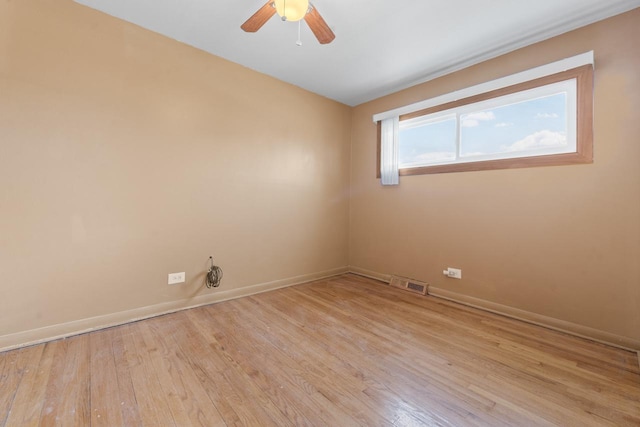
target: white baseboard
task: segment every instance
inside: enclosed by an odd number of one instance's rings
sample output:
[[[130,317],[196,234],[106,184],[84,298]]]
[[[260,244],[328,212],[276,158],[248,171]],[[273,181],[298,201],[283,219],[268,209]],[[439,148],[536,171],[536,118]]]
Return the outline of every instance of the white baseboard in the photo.
[[[391,278],[391,275],[388,275],[369,270],[354,266],[348,266],[349,272],[362,276],[377,280],[384,282],[388,284]]]
[[[0,352],[37,344],[140,320],[187,309],[256,294],[351,272],[355,274],[388,283],[392,276],[354,266],[345,267],[258,284],[246,287],[197,296],[193,298],[180,300],[84,319],[6,335],[0,337]],[[581,325],[518,309],[431,286],[427,289],[429,295],[505,316],[627,350],[637,352],[640,365],[640,341]]]
[[[481,309],[487,311],[548,328],[601,343],[613,346],[634,352],[640,350],[640,342],[630,338],[621,336],[578,324],[503,305],[430,286],[428,294],[434,296],[465,305]]]
[[[37,344],[132,322],[191,308],[257,294],[264,292],[343,274],[350,270],[347,266],[334,269],[253,285],[241,288],[200,295],[190,298],[158,304],[105,315],[82,319],[6,335],[0,337],[0,352]]]
[[[458,303],[526,322],[594,341],[626,350],[637,352],[640,359],[640,341],[627,337],[621,336],[589,327],[527,311],[477,298],[435,287],[428,286],[428,295],[441,298]],[[350,272],[356,274],[388,282],[388,275],[356,267],[349,266]]]

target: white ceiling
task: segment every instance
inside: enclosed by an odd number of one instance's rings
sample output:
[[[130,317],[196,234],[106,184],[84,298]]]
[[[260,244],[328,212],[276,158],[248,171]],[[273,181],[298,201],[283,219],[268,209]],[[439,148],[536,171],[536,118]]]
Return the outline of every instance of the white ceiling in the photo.
[[[298,23],[282,22],[277,14],[256,33],[245,33],[239,26],[259,8],[265,4],[266,0],[75,0],[80,3],[237,63],[345,104],[353,106],[468,66],[510,51],[640,6],[640,0],[396,0],[389,1],[355,0],[314,0],[314,4],[336,35],[336,39],[329,45],[320,45],[302,21],[302,46],[296,46]]]

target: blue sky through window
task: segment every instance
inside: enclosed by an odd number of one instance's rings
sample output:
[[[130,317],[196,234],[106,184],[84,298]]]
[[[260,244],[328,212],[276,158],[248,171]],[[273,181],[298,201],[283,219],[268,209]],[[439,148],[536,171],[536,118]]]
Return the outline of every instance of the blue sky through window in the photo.
[[[424,164],[430,164],[456,160],[456,119],[454,115],[423,125],[401,130],[399,136],[399,164],[409,166]]]
[[[567,122],[566,117],[566,93],[558,94],[521,102],[475,113],[461,115],[461,156],[511,152],[566,145]]]
[[[510,153],[516,158],[518,152],[534,152],[539,149],[561,148],[567,146],[567,94],[563,92],[490,108],[473,111],[460,114],[460,157],[468,157]],[[409,167],[428,164],[448,163],[456,160],[456,123],[455,113],[434,120],[411,126],[401,127],[399,137],[399,159],[400,167]]]

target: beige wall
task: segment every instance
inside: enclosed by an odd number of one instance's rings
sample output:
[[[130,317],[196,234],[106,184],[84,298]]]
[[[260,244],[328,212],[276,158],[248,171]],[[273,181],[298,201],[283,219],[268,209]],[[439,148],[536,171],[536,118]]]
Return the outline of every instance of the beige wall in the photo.
[[[640,9],[549,40],[418,86],[356,107],[353,116],[352,145],[352,189],[350,225],[350,265],[384,274],[397,274],[422,280],[443,289],[589,327],[634,340],[640,340],[640,54],[636,41],[640,40]],[[399,186],[383,188],[375,177],[376,147],[376,128],[371,118],[373,114],[584,52],[595,50],[595,162],[590,165],[565,166],[401,177]],[[463,269],[463,280],[446,279],[441,271],[448,266]]]
[[[347,266],[350,108],[76,4],[71,1],[19,0],[0,3],[0,336],[117,312],[301,276],[307,277]],[[224,269],[223,286],[217,290],[203,290],[202,281],[209,255]],[[167,286],[167,273],[187,271],[187,284]],[[55,328],[42,334],[66,332]]]

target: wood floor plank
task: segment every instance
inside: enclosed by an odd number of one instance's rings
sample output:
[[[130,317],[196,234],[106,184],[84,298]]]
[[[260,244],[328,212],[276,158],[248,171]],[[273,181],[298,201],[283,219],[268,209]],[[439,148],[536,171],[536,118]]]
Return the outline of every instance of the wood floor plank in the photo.
[[[113,329],[108,329],[103,331],[99,331],[89,336],[90,343],[91,363],[91,389],[90,393],[91,399],[91,426],[120,426],[124,425],[121,409],[121,398],[119,392],[117,368],[112,346],[114,331]]]
[[[415,335],[405,333],[409,326],[399,329],[386,325],[389,319],[382,318],[376,329],[371,331],[370,324],[371,317],[378,311],[371,307],[362,307],[367,314],[365,318],[358,318],[352,315],[352,310],[345,309],[333,310],[338,322],[349,322],[354,326],[358,326],[362,335],[367,338],[367,346],[366,350],[370,350],[373,354],[385,354],[386,358],[393,361],[395,366],[394,375],[402,378],[405,386],[413,386],[414,391],[413,395],[419,395],[418,391],[422,389],[432,394],[432,402],[464,401],[471,404],[475,403],[480,407],[484,406],[484,402],[479,402],[477,396],[471,394],[464,388],[453,388],[449,387],[435,375],[433,370],[423,370],[421,366],[431,366],[434,362],[433,360],[425,365],[421,358],[417,358],[413,346]],[[461,417],[467,418],[471,415],[466,409],[456,408]],[[448,403],[442,403],[450,413],[455,406]],[[325,310],[329,310],[331,305],[326,302],[320,304]],[[375,337],[382,337],[384,340],[375,340]],[[388,322],[391,324],[402,325],[397,322]],[[308,299],[308,295],[299,295]],[[435,362],[443,363],[442,359]],[[318,297],[313,301],[318,303]],[[449,375],[447,381],[452,380]],[[335,295],[340,296],[340,291]]]
[[[597,417],[597,414],[592,415],[595,417]],[[560,395],[558,396],[562,397],[562,395]],[[575,366],[575,363],[572,365]],[[552,406],[551,403],[550,405]]]
[[[190,313],[185,313],[177,318],[181,323],[180,332],[173,335],[174,342],[183,350],[189,365],[201,386],[209,398],[215,405],[227,425],[254,425],[261,420],[263,425],[277,425],[273,423],[268,423],[269,417],[263,410],[261,405],[251,405],[252,402],[260,401],[256,398],[251,399],[251,382],[243,383],[244,376],[235,377],[233,373],[233,365],[227,362],[217,350],[217,345],[211,344],[211,338],[206,334],[201,334],[197,324],[191,322]]]
[[[69,420],[63,420],[62,425],[77,426],[90,424],[91,417],[90,396],[90,365],[89,342],[89,335],[85,334],[77,337],[72,337],[72,352],[76,355],[65,371],[65,376],[69,377],[69,383],[63,391],[64,409],[66,414],[72,414],[72,416],[65,415],[64,418]]]
[[[38,374],[38,366],[45,346],[39,346],[21,349],[13,353],[0,354],[0,425],[23,425],[23,415],[28,411],[32,390],[32,386]]]
[[[164,398],[176,426],[190,425],[190,418],[180,392],[181,384],[173,382],[171,370],[173,367],[170,361],[170,351],[166,340],[155,340],[151,334],[150,325],[159,319],[150,319],[150,322],[138,322],[136,325],[136,346],[140,345],[140,351],[144,351],[147,353],[149,366],[155,375],[158,385],[163,392]],[[166,332],[170,334],[173,332],[173,328],[165,323]]]
[[[545,353],[539,351],[539,347],[530,343],[524,346],[509,339],[508,337],[491,334],[481,331],[473,331],[473,333],[482,339],[473,345],[482,345],[492,351],[495,350],[490,346],[495,346],[501,349],[512,352],[508,356],[506,363],[513,362],[517,360],[523,364],[538,364],[541,362],[563,365],[570,365],[573,369],[580,364],[575,360],[568,360],[555,353],[552,358],[545,358]],[[476,327],[466,327],[460,324],[460,321],[457,321],[449,326],[452,328],[457,328],[460,332],[464,332],[463,328],[467,330],[472,330]],[[501,362],[505,362],[504,358],[500,357],[501,352],[493,355],[493,358]],[[465,341],[473,338],[465,334],[459,334]],[[452,345],[454,337],[448,337],[447,343]],[[426,334],[430,329],[427,323],[423,330]],[[450,322],[445,318],[440,318],[438,322]],[[522,323],[510,319],[506,319],[512,322]],[[565,335],[556,333],[563,338]],[[421,317],[427,318],[430,314]],[[551,331],[545,331],[548,333],[555,333]],[[619,379],[624,381],[624,377]]]
[[[339,360],[325,350],[310,343],[304,346],[296,345],[307,337],[296,333],[300,330],[296,328],[292,331],[284,329],[281,325],[271,320],[267,323],[263,319],[268,318],[254,298],[245,298],[237,301],[244,315],[252,319],[252,327],[262,335],[268,338],[271,345],[275,348],[285,352],[290,357],[293,364],[300,367],[302,376],[330,401],[345,409],[356,420],[362,425],[372,426],[379,425],[390,425],[393,421],[392,417],[386,418],[384,412],[378,412],[378,405],[368,403],[371,399],[364,399],[364,387],[356,375],[353,381],[334,382],[332,378],[341,376],[348,377],[350,372],[342,368]]]
[[[40,424],[46,426],[52,425],[61,426],[90,425],[90,379],[89,366],[88,335],[80,335],[71,338],[52,343],[56,348],[53,358],[53,363],[46,388],[46,392],[42,408]]]
[[[148,347],[141,337],[139,322],[123,326],[124,331],[122,336],[127,362],[129,366],[133,387],[142,425],[151,426],[177,426],[168,403],[168,391],[163,390],[162,386],[157,376],[150,352],[156,350],[152,347]]]
[[[211,402],[215,405],[226,424],[230,426],[241,425],[250,425],[261,418],[254,415],[255,411],[249,403],[243,401],[227,378],[226,361],[211,347],[209,335],[202,335],[195,324],[191,321],[187,314],[181,313],[180,317],[176,315],[176,320],[180,321],[179,332],[172,336],[173,341],[184,353],[186,363]]]
[[[49,343],[0,354],[0,426],[290,426],[307,425],[360,426],[640,426],[640,368],[636,354],[432,297],[411,294],[362,277],[349,274],[167,315]]]
[[[349,354],[353,358],[359,361],[359,366],[366,366],[375,370],[373,377],[380,378],[383,383],[395,385],[395,391],[404,396],[403,404],[413,407],[412,412],[428,423],[450,425],[441,419],[440,413],[448,410],[448,418],[453,421],[452,425],[461,422],[471,415],[468,410],[460,407],[453,403],[443,404],[442,391],[432,384],[428,379],[419,377],[406,369],[408,363],[400,356],[396,357],[393,365],[386,348],[382,349],[386,344],[375,340],[375,334],[367,330],[367,326],[363,326],[357,335],[347,336],[341,325],[346,324],[355,325],[356,319],[350,314],[343,322],[331,315],[327,307],[320,307],[316,309],[324,315],[317,319],[310,327],[314,335],[330,345],[338,348],[341,354]],[[309,313],[286,295],[280,295],[276,293],[268,296],[270,305],[282,312],[288,314],[290,321],[303,325],[308,325],[307,318]],[[427,411],[419,409],[422,398],[426,393],[431,393],[431,405]],[[353,340],[354,336],[359,339]],[[378,381],[372,383],[377,385]]]
[[[0,356],[0,421],[4,424],[8,416],[14,400],[15,394],[22,377],[22,373],[17,364],[20,357],[19,353],[21,350],[14,352],[6,353]]]
[[[322,355],[322,360],[326,363],[330,363],[336,375],[331,375],[330,379],[341,378],[346,379],[345,383],[353,385],[359,398],[364,399],[372,414],[377,413],[381,425],[389,425],[396,419],[398,413],[405,414],[411,413],[413,418],[419,419],[424,423],[434,425],[448,425],[436,422],[436,417],[424,413],[420,409],[413,407],[403,400],[392,394],[388,397],[376,399],[372,388],[386,389],[374,379],[386,374],[373,363],[365,363],[359,351],[352,352],[347,343],[337,340],[329,335],[323,336],[321,331],[315,326],[308,326],[281,312],[279,316],[268,316],[271,325],[275,325],[280,317],[281,321],[279,326],[287,331],[292,337],[290,342],[295,343],[302,342],[306,344],[302,347],[309,350],[305,356],[313,360],[313,355]],[[265,310],[277,312],[272,304],[261,304],[257,301],[253,301]],[[312,334],[312,340],[304,334],[296,336],[296,331],[306,331]],[[362,425],[376,425],[367,422]]]
[[[122,334],[125,328],[116,327],[108,329],[114,362],[116,370],[118,393],[122,422],[124,426],[139,426],[143,424],[140,414],[139,407],[136,397],[126,349],[123,341]],[[117,410],[115,407],[111,410]]]
[[[44,403],[46,390],[49,379],[54,358],[53,353],[55,350],[54,346],[51,343],[38,346],[31,347],[35,348],[41,347],[42,353],[35,370],[35,375],[20,383],[19,394],[21,389],[25,396],[26,403],[20,405],[21,400],[17,400],[6,423],[6,426],[38,426],[40,422],[41,414]]]
[[[216,337],[218,323],[215,317],[211,317],[208,308],[204,308],[191,311],[187,313],[209,344],[223,360],[222,364],[225,368],[223,374],[226,381],[232,386],[232,391],[229,395],[234,398],[231,402],[236,412],[248,421],[245,425],[274,425],[291,426],[295,425],[293,421],[288,419],[274,404],[270,398],[254,381],[249,372],[244,370],[224,346]]]
[[[503,374],[511,371],[513,377],[517,377],[519,383],[529,388],[537,384],[541,393],[546,394],[551,402],[557,402],[548,404],[549,409],[564,404],[576,403],[582,400],[578,396],[566,397],[567,386],[553,381],[547,376],[536,376],[522,375],[520,370],[510,369],[508,365],[516,361],[518,356],[523,353],[534,354],[528,365],[516,364],[522,370],[527,366],[531,369],[541,366],[546,367],[550,365],[567,366],[575,372],[581,371],[576,362],[566,361],[556,355],[548,356],[538,351],[535,347],[517,346],[507,340],[502,339],[498,344],[498,348],[502,350],[507,347],[514,352],[507,359],[500,357],[501,361],[504,365],[498,366]],[[593,401],[583,403],[582,408],[583,412],[577,411],[574,417],[578,419],[583,419],[583,424],[588,425],[589,422],[594,420],[598,423],[602,423],[599,418],[604,412],[608,418],[618,423],[625,423],[629,422],[625,412],[615,412],[611,410],[610,405],[603,405],[598,403],[598,398]],[[616,401],[621,400],[625,401],[621,405],[629,411],[633,412],[632,416],[637,417],[636,411],[630,408],[640,407],[635,405],[637,393],[637,379],[634,379],[636,386],[629,388],[619,384],[618,385],[624,395],[618,395]],[[600,377],[598,373],[588,372],[593,377]],[[549,334],[564,335],[551,331],[545,331]],[[485,365],[483,369],[490,369],[492,365]],[[605,397],[606,393],[599,393],[600,397]],[[510,319],[506,319],[513,323],[520,323]],[[537,361],[545,363],[532,363]],[[483,336],[489,341],[489,337]],[[600,378],[601,382],[606,379]],[[635,375],[630,378],[637,378]],[[473,369],[473,365],[468,368]],[[493,356],[497,357],[498,353]]]
[[[318,419],[313,412],[303,411],[309,407],[299,402],[289,391],[295,386],[292,380],[286,376],[279,377],[275,372],[279,372],[277,358],[272,354],[266,354],[261,352],[259,347],[254,345],[252,349],[242,348],[237,337],[242,334],[237,331],[223,331],[215,335],[216,339],[225,349],[232,358],[237,361],[239,367],[249,375],[254,383],[269,400],[276,409],[296,426],[313,426]],[[226,319],[218,311],[217,318]],[[256,361],[256,354],[260,355],[261,361]],[[303,390],[297,390],[298,393],[303,393]]]
[[[163,316],[144,323],[149,327],[150,333],[144,334],[162,346],[162,365],[158,367],[165,372],[164,381],[172,386],[181,403],[180,407],[188,418],[188,422],[184,421],[177,424],[183,425],[188,424],[196,426],[226,426],[225,422],[206,392],[199,383],[195,374],[188,364],[186,358],[179,346],[175,346],[173,341],[166,339],[167,335],[172,337],[181,332],[177,317],[169,316]]]
[[[288,349],[281,349],[271,343],[271,336],[262,335],[256,321],[251,322],[251,317],[243,314],[242,318],[249,321],[250,326],[233,330],[227,330],[231,347],[240,349],[244,346],[249,357],[247,361],[255,365],[262,364],[262,368],[254,372],[255,377],[272,398],[278,401],[278,407],[299,425],[308,419],[309,425],[317,425],[321,423],[327,423],[331,425],[356,426],[360,425],[353,417],[339,406],[333,405],[327,397],[310,378],[299,364],[295,363]],[[240,302],[235,301],[222,307],[217,314],[223,313],[228,321],[221,321],[222,325],[234,324],[236,319],[240,318],[243,310]],[[301,409],[297,415],[289,411],[293,408]],[[299,390],[305,394],[305,399],[299,399]],[[301,420],[301,415],[306,420]]]

